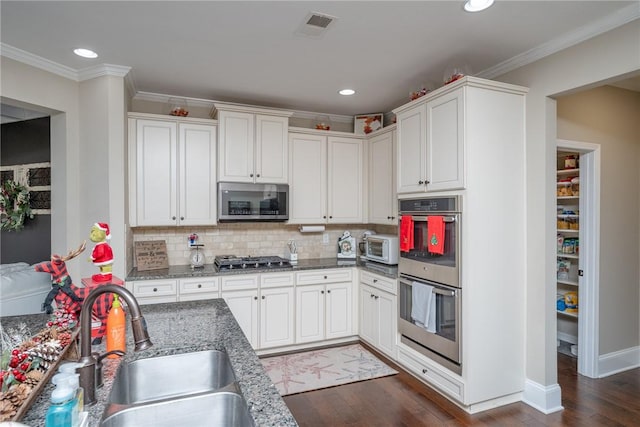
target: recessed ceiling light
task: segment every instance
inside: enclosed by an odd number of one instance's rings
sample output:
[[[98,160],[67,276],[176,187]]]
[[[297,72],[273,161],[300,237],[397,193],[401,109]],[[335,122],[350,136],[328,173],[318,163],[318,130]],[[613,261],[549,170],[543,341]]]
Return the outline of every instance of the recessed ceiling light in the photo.
[[[490,7],[494,2],[494,0],[469,0],[465,3],[464,7],[465,11],[472,12],[476,12],[484,10]]]
[[[338,91],[338,92],[340,95],[344,95],[346,96],[355,94],[355,90],[351,89],[343,89]]]
[[[91,50],[82,48],[76,48],[78,49],[74,49],[74,53],[79,56],[92,59],[98,57],[98,54]]]

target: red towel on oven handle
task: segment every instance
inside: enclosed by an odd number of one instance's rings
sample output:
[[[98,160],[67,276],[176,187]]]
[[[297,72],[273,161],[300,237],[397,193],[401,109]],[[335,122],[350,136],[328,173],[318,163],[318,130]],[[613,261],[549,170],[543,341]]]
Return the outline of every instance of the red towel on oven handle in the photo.
[[[443,216],[428,216],[427,233],[427,239],[428,252],[430,253],[443,255],[444,253],[445,229],[445,225]]]
[[[401,217],[400,228],[400,242],[399,244],[401,252],[408,252],[414,248],[414,236],[413,232],[414,230],[414,226],[413,217],[409,215],[404,215]]]

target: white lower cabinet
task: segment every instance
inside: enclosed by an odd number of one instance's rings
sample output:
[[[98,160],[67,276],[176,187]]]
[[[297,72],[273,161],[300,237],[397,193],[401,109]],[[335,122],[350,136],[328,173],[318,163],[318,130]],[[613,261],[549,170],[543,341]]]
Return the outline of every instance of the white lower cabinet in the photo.
[[[320,270],[296,273],[296,344],[346,337],[354,334],[354,323],[353,278],[351,269],[341,269],[337,270]]]
[[[164,280],[146,280],[126,282],[126,288],[132,292],[136,298],[139,304],[151,304],[175,302],[177,301],[177,281],[174,279],[168,279]]]
[[[396,280],[366,272],[362,272],[360,282],[360,303],[359,307],[360,313],[360,337],[374,347],[392,358],[396,360],[397,328],[397,303],[396,290],[397,284]]]
[[[219,281],[217,277],[205,277],[201,278],[178,279],[178,301],[190,301],[215,298],[219,298]]]
[[[461,378],[447,370],[443,369],[440,365],[434,362],[408,347],[401,345],[398,348],[398,360],[403,366],[411,371],[426,382],[460,402],[464,402],[464,384]]]
[[[294,318],[293,303],[294,299],[293,274],[289,273],[281,274],[276,273],[260,275],[240,275],[221,278],[221,294],[254,349],[261,349],[294,344]]]

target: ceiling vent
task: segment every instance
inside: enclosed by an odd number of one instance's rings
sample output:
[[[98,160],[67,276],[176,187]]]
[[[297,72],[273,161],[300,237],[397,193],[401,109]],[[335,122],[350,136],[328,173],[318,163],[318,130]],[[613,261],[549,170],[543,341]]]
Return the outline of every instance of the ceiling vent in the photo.
[[[337,18],[333,16],[316,12],[310,12],[305,18],[302,25],[297,29],[296,34],[314,38],[319,38],[323,36],[329,28],[334,25]]]

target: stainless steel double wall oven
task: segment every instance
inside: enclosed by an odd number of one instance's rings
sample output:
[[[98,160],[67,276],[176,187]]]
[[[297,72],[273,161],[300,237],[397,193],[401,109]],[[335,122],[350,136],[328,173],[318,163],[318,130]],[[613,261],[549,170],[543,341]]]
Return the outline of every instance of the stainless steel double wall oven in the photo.
[[[461,301],[462,297],[460,263],[461,253],[461,196],[448,196],[399,200],[399,213],[402,221],[407,221],[412,227],[400,227],[400,240],[408,233],[413,239],[413,247],[407,251],[402,251],[402,241],[399,262],[399,312],[398,327],[402,343],[431,358],[459,375],[462,369],[461,350]],[[436,216],[441,217],[444,227],[444,248],[442,254],[433,253],[429,249],[429,220]]]

